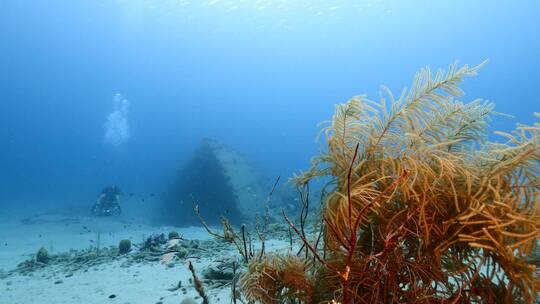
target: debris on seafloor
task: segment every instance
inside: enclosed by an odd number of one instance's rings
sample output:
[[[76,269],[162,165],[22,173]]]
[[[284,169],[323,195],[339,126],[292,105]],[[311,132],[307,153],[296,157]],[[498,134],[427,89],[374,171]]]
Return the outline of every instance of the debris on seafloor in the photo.
[[[29,275],[36,271],[43,270],[50,268],[65,274],[66,277],[71,276],[78,271],[84,271],[99,265],[111,263],[117,261],[121,262],[120,267],[127,268],[136,264],[155,263],[161,260],[163,256],[170,253],[172,258],[164,263],[169,267],[173,267],[177,264],[182,263],[191,258],[197,259],[206,258],[213,258],[217,255],[222,255],[231,250],[232,247],[220,240],[206,240],[202,241],[196,240],[173,239],[175,245],[170,247],[163,234],[156,234],[148,237],[141,242],[133,244],[131,250],[125,252],[121,252],[120,248],[116,246],[103,247],[99,250],[95,247],[79,250],[74,249],[56,254],[46,253],[46,264],[43,257],[45,253],[44,248],[40,249],[36,255],[18,264],[17,268],[4,272],[0,272],[0,277],[7,277],[14,274]],[[217,264],[213,266],[215,271],[214,276],[220,276],[219,272],[223,270],[225,266]],[[220,278],[212,276],[204,279],[211,280],[218,280]],[[118,245],[125,246],[125,240],[121,240]]]

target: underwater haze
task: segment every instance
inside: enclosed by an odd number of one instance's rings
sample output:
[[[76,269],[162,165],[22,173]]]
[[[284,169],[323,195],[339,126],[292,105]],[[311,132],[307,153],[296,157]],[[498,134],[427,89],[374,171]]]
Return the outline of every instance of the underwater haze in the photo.
[[[335,106],[358,94],[366,94],[373,99],[378,98],[379,85],[386,84],[396,93],[410,84],[411,76],[422,67],[445,68],[455,60],[472,65],[488,60],[479,77],[464,82],[465,100],[484,98],[496,104],[496,111],[510,114],[515,117],[495,116],[490,129],[510,131],[517,122],[531,123],[533,111],[540,111],[537,93],[540,80],[540,1],[463,1],[211,0],[67,0],[41,1],[0,0],[0,210],[33,210],[67,209],[87,212],[104,186],[117,183],[123,191],[148,199],[127,209],[151,209],[158,199],[152,196],[164,192],[178,171],[193,154],[203,138],[213,138],[241,152],[271,180],[279,175],[284,179],[309,166],[309,160],[321,147],[315,140],[319,122],[330,118]]]
[[[463,0],[0,0],[0,304],[54,303],[60,304],[327,303],[457,303],[538,303],[540,255],[540,210],[539,204],[540,116],[540,1]],[[509,140],[494,131],[512,132],[520,122],[522,135]],[[390,114],[370,108],[387,104]],[[384,84],[396,98],[382,88]]]

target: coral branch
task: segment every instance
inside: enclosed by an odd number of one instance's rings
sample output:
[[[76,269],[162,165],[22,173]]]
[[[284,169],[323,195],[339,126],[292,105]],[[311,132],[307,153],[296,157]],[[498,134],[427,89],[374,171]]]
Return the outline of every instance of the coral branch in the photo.
[[[205,293],[204,288],[201,281],[199,279],[196,274],[192,264],[190,260],[188,263],[188,267],[192,274],[194,286],[199,295],[203,300],[203,304],[209,304],[208,298]]]
[[[249,300],[270,303],[494,303],[534,303],[540,290],[540,279],[538,271],[540,226],[540,122],[529,125],[519,125],[513,133],[499,133],[507,142],[489,142],[486,131],[494,105],[479,99],[466,103],[459,101],[463,93],[459,86],[464,78],[476,75],[480,67],[458,66],[454,63],[446,70],[433,73],[427,68],[421,70],[414,79],[410,88],[403,90],[401,96],[394,96],[388,88],[383,87],[380,101],[370,101],[364,95],[352,97],[347,103],[338,105],[330,123],[323,131],[327,147],[313,160],[311,168],[302,175],[294,178],[303,205],[298,228],[281,210],[288,225],[291,251],[293,246],[292,230],[300,239],[299,256],[305,249],[306,255],[302,262],[279,264],[287,259],[266,256],[259,259],[251,259],[242,284]],[[321,192],[321,226],[314,246],[309,242],[305,230],[309,199],[305,191],[311,180],[319,177],[327,182]],[[316,290],[307,294],[301,290]],[[319,240],[323,243],[319,253]]]
[[[339,272],[336,267],[335,267],[321,258],[315,249],[310,244],[307,240],[291,221],[287,216],[284,210],[282,208],[282,213],[284,218],[288,224],[295,232],[301,239],[302,241],[306,246],[312,253],[319,262],[334,272],[339,274]]]

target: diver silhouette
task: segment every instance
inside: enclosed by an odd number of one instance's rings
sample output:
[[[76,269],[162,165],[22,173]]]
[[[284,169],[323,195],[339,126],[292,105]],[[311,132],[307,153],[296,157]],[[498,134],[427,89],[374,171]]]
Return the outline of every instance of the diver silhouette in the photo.
[[[119,216],[121,213],[120,201],[120,197],[122,193],[119,187],[115,185],[111,185],[103,188],[96,202],[92,208],[91,213],[94,216]]]

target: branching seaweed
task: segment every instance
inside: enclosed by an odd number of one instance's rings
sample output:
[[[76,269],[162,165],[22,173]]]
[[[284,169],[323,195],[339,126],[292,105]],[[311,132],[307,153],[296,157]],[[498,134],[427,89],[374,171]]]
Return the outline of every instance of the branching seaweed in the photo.
[[[202,283],[196,274],[193,266],[190,260],[188,263],[188,267],[191,273],[192,273],[193,281],[194,286],[199,295],[202,299],[202,303],[205,304],[209,304],[208,298],[206,294],[203,286]]]
[[[540,232],[540,123],[521,125],[512,133],[497,133],[506,139],[506,143],[488,142],[486,134],[487,124],[493,111],[493,104],[479,100],[466,103],[459,100],[464,94],[459,86],[465,77],[475,76],[481,67],[458,66],[454,62],[446,72],[440,70],[433,75],[427,67],[417,74],[410,89],[405,89],[397,99],[385,86],[378,102],[370,101],[364,96],[358,96],[337,107],[333,118],[323,132],[328,148],[313,160],[311,169],[293,179],[299,187],[304,187],[314,178],[323,177],[329,180],[321,211],[323,252],[305,237],[302,219],[300,229],[283,213],[285,220],[301,240],[301,246],[314,257],[280,257],[270,254],[258,259],[252,259],[239,284],[247,300],[265,303],[293,302],[312,303],[331,302],[352,303],[534,303],[540,287],[535,251]]]
[[[200,214],[200,211],[197,203],[194,197],[192,197],[194,212],[207,232],[214,237],[225,241],[234,245],[236,249],[240,254],[246,264],[248,263],[251,258],[255,256],[251,237],[247,231],[245,223],[240,226],[240,235],[237,234],[226,217],[221,218],[223,230],[223,233],[216,232],[210,228]],[[271,190],[267,197],[265,204],[265,213],[261,223],[257,222],[255,225],[255,231],[260,241],[261,245],[257,258],[262,258],[265,252],[265,240],[269,222],[269,213],[268,209],[273,194],[280,179],[279,175],[275,181]]]

